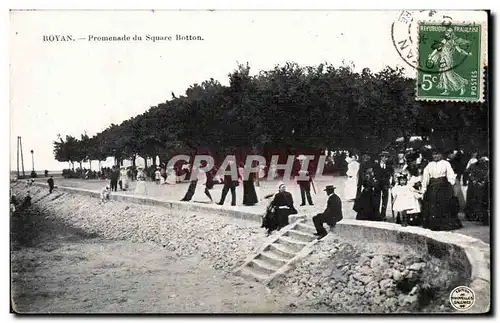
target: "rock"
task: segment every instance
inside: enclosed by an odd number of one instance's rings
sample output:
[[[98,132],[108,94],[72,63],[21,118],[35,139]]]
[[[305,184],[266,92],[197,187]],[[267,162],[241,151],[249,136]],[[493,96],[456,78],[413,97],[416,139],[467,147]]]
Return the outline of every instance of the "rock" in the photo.
[[[420,262],[422,263],[416,263],[412,264],[409,268],[410,270],[417,271],[421,270],[426,267],[426,263]]]
[[[390,297],[385,300],[384,305],[385,307],[391,309],[393,311],[395,310],[398,305],[399,304],[398,299],[394,298],[395,297]]]
[[[394,284],[393,280],[389,279],[385,279],[381,281],[380,280],[379,285],[382,290],[386,290],[393,287],[394,285]]]
[[[382,279],[388,279],[392,277],[393,275],[393,269],[389,268],[388,268],[384,270],[382,275],[381,276]]]
[[[393,277],[395,281],[400,281],[402,277],[402,275],[400,271],[398,270],[394,270],[392,274],[392,278]]]
[[[384,259],[382,255],[376,255],[371,259],[370,266],[373,269],[377,269],[381,267],[386,267],[387,265],[387,264],[384,260]]]
[[[321,273],[322,278],[323,277],[328,277],[332,275],[330,274],[332,274],[330,269],[327,269],[325,270]]]
[[[383,296],[376,296],[375,298],[374,296],[373,303],[378,305],[379,304],[383,304],[383,303],[385,300]]]
[[[353,277],[356,280],[366,285],[372,281],[373,281],[373,277],[372,276],[368,276],[359,274],[354,274]]]
[[[368,266],[364,266],[359,269],[359,273],[366,275],[370,275],[372,272],[371,268],[367,265]]]
[[[379,287],[379,286],[378,282],[374,281],[370,281],[366,286],[366,289],[369,290],[374,290],[375,288],[378,289]]]

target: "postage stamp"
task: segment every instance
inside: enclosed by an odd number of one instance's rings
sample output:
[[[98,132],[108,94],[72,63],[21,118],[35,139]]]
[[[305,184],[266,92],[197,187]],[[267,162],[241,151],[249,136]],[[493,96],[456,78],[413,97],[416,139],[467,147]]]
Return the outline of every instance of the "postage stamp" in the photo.
[[[484,77],[486,40],[485,35],[485,25],[480,23],[452,23],[445,25],[439,22],[429,21],[420,21],[418,28],[418,62],[420,67],[417,73],[416,100],[447,101],[465,101],[480,102],[484,101]]]

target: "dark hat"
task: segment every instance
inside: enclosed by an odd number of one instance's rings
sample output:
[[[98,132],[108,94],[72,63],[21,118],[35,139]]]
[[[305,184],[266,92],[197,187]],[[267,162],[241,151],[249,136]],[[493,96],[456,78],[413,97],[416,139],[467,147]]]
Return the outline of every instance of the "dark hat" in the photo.
[[[390,155],[389,152],[385,151],[382,151],[380,154],[380,156],[389,156]]]
[[[407,174],[401,172],[399,173],[398,173],[395,175],[397,179],[403,178],[407,179],[408,175],[407,177]]]
[[[325,191],[330,190],[334,190],[336,187],[332,185],[327,185],[324,190]]]

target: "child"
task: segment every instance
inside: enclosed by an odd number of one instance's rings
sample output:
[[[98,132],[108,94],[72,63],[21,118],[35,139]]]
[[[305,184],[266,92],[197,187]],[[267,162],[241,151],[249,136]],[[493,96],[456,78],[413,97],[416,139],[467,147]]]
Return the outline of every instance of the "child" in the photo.
[[[423,195],[421,191],[422,187],[422,182],[421,168],[415,165],[416,166],[409,167],[407,170],[409,176],[408,185],[410,189],[413,193],[416,200],[416,204],[414,209],[407,211],[409,221],[409,225],[422,225],[421,216],[421,202]]]
[[[155,181],[157,185],[158,183],[158,186],[161,182],[161,172],[159,168],[158,167],[154,174],[155,176]]]
[[[109,186],[106,186],[106,187],[102,189],[101,194],[101,202],[102,204],[106,203],[107,200],[109,200],[110,194],[110,190]]]
[[[400,218],[402,226],[407,226],[409,222],[408,216],[408,212],[412,211],[418,207],[418,201],[415,196],[413,187],[407,185],[407,175],[401,173],[397,175],[398,180],[398,184],[392,189],[393,204],[393,208],[394,212],[398,212],[398,218]]]

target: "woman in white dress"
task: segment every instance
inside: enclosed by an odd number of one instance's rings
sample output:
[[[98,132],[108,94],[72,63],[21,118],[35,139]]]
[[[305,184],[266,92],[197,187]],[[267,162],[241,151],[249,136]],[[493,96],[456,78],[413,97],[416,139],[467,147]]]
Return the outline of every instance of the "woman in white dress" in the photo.
[[[138,168],[137,177],[137,181],[135,191],[136,194],[147,195],[147,191],[146,176],[144,172],[143,168]]]
[[[458,217],[458,202],[454,196],[452,187],[455,185],[456,177],[451,165],[448,161],[444,160],[441,152],[435,151],[432,156],[433,160],[425,167],[422,178],[423,206],[423,213],[424,227],[436,231],[445,231],[458,229],[464,227]]]
[[[127,190],[129,187],[129,179],[127,169],[124,167],[122,167],[120,171],[120,179],[122,183],[122,190]]]
[[[193,172],[196,171],[197,175],[197,181],[194,194],[191,200],[194,202],[211,203],[213,203],[213,200],[209,191],[207,187],[207,173],[199,168],[193,167]]]
[[[256,182],[255,189],[257,197],[257,200],[260,201],[264,199],[264,196],[262,195],[261,186],[262,182],[264,179],[266,175],[265,170],[266,165],[259,165],[259,167],[258,178]]]
[[[166,184],[170,184],[171,185],[176,184],[177,178],[175,171],[173,166],[169,166],[166,171],[167,172],[167,176],[165,182]]]
[[[351,157],[346,157],[346,161],[348,164],[348,169],[346,173],[348,177],[344,187],[344,199],[351,201],[355,200],[357,191],[358,175],[360,165],[358,161],[358,157],[356,154]]]

